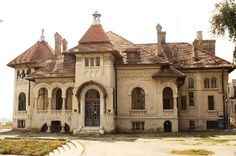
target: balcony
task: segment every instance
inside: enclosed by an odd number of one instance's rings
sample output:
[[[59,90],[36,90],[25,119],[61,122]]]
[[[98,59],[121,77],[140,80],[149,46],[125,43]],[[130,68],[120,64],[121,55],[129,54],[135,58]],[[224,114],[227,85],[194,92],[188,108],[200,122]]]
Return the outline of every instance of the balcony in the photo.
[[[41,117],[53,120],[60,120],[64,118],[68,118],[71,117],[72,113],[72,110],[36,110],[36,115],[37,117]]]
[[[168,118],[171,117],[169,118],[173,117],[177,117],[177,111],[176,111],[173,109],[164,109],[163,112],[163,117],[166,117]]]

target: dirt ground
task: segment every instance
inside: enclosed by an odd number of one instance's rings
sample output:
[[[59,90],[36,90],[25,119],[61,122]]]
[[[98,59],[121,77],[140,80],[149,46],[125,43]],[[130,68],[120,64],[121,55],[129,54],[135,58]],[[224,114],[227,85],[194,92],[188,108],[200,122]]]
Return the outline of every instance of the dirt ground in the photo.
[[[215,156],[236,156],[236,130],[215,131],[205,132],[207,131],[197,132],[173,133],[165,134],[167,133],[153,134],[111,134],[100,136],[79,136],[60,134],[35,133],[25,132],[17,132],[6,130],[0,130],[0,139],[4,139],[6,137],[25,137],[56,138],[62,138],[71,140],[75,140],[81,143],[84,147],[84,151],[82,156],[174,156],[174,154],[169,153],[173,150],[205,149],[206,150],[213,151]]]

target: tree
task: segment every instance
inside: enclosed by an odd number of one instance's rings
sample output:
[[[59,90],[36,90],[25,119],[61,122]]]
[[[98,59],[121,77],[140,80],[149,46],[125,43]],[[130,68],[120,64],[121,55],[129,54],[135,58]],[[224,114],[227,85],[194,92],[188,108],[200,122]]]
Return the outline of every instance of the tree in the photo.
[[[222,2],[218,3],[215,5],[215,9],[213,13],[213,15],[210,20],[211,25],[211,29],[212,33],[218,36],[222,36],[226,34],[227,31],[229,36],[229,37],[235,44],[235,46],[233,54],[233,64],[235,67],[236,63],[236,5],[235,0],[223,0]]]

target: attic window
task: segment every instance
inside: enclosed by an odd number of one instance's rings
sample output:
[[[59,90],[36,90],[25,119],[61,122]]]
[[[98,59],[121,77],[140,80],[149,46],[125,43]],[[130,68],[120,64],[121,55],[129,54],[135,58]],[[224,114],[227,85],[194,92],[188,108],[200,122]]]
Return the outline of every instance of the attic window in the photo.
[[[136,58],[137,54],[137,52],[129,52],[128,54],[127,52],[127,57],[128,59],[132,59]]]

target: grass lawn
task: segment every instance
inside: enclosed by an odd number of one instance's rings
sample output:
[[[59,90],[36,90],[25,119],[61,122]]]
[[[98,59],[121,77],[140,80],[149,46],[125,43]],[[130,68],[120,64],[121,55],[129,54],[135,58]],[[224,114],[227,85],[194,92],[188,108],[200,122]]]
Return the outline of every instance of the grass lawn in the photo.
[[[170,152],[171,154],[180,155],[196,155],[207,156],[215,154],[214,153],[214,152],[206,150],[200,149],[192,149],[188,150],[173,150]]]
[[[25,155],[38,156],[42,156],[47,154],[57,148],[57,147],[62,145],[66,143],[66,141],[64,140],[49,140],[31,139],[8,139],[4,140],[0,140],[0,154],[13,154],[20,155],[18,154]]]

